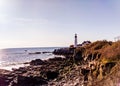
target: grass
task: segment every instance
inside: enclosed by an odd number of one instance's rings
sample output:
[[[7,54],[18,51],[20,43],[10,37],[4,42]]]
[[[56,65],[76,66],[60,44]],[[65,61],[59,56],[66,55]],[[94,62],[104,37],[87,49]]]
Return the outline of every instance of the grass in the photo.
[[[83,55],[86,56],[92,54],[92,56],[96,56],[94,57],[98,56],[99,53],[100,57],[100,60],[104,63],[111,62],[112,61],[116,61],[120,60],[120,41],[114,42],[104,40],[102,41],[98,41],[94,42],[89,45],[82,47],[84,48],[78,49],[76,50],[81,51],[85,54]]]
[[[102,50],[102,58],[104,58],[104,60],[114,61],[118,61],[120,58],[120,41],[116,42],[115,42],[110,46],[109,46]]]
[[[88,58],[90,57],[90,59],[92,58],[96,58],[91,60],[94,61],[92,60],[97,61],[95,62],[99,64],[95,65],[97,67],[93,70],[92,70],[91,74],[92,78],[96,81],[98,80],[99,81],[103,80],[106,77],[110,77],[110,74],[117,76],[116,77],[118,76],[114,74],[120,70],[116,69],[119,67],[117,65],[117,67],[115,66],[119,63],[120,65],[120,41],[114,42],[104,40],[102,41],[97,41],[85,46],[77,48],[76,50],[77,52],[81,52],[83,54],[81,55],[80,53],[79,57]],[[89,60],[88,62],[92,61],[88,59]]]

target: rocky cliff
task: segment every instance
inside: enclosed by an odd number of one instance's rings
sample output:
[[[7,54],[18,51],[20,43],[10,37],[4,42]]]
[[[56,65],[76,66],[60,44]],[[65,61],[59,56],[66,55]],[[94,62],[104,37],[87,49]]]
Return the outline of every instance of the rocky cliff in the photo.
[[[65,56],[68,58],[64,58],[58,57],[46,60],[42,61],[44,60],[37,59],[30,62],[30,66],[24,67],[22,67],[18,69],[13,69],[13,71],[9,71],[1,70],[0,75],[1,73],[0,82],[0,86],[119,86],[120,84],[120,42],[114,42],[108,41],[110,42],[103,40],[105,41],[97,41],[88,45],[87,45],[72,49],[71,53],[68,52],[69,49],[66,50],[67,54],[65,52]],[[58,53],[59,54],[62,52]]]

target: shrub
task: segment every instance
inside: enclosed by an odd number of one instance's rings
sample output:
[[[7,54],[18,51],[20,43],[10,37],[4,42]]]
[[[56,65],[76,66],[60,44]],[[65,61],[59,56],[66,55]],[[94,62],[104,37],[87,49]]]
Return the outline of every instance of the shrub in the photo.
[[[120,58],[120,41],[116,42],[115,42],[110,46],[109,46],[102,50],[102,57],[107,60],[111,61],[114,60],[112,61],[119,60]]]

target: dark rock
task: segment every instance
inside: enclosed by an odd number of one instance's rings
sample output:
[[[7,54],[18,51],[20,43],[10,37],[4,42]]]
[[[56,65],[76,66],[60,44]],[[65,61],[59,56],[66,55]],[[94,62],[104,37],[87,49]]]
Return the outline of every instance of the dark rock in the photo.
[[[15,80],[11,82],[10,85],[13,86],[34,86],[39,85],[37,86],[48,84],[46,80],[40,77],[28,77],[22,76],[18,76],[14,79]]]
[[[104,65],[106,66],[103,66],[104,76],[106,72],[106,74],[110,73],[110,70],[117,64],[114,62],[109,62]]]
[[[95,52],[92,57],[92,60],[95,60],[97,58],[97,54],[99,53]]]
[[[5,77],[0,76],[0,86],[7,86],[8,82],[7,84]]]
[[[47,79],[50,80],[54,79],[58,77],[59,73],[55,71],[48,71],[46,75],[47,75]]]
[[[27,72],[27,70],[23,67],[18,68],[20,69],[11,69],[17,74],[22,74]]]
[[[77,51],[75,54],[75,60],[78,61],[83,61],[82,52],[81,51]]]
[[[41,53],[45,54],[47,53],[51,53],[53,52],[51,52],[45,51]]]
[[[84,76],[84,81],[88,81],[88,75],[90,71],[91,70],[85,69],[81,69],[81,72]]]
[[[48,61],[61,61],[65,60],[65,58],[57,57],[53,58],[48,59]]]
[[[41,54],[41,52],[35,52],[33,53],[28,53],[31,54]]]
[[[44,65],[46,63],[40,59],[35,59],[37,60],[32,60],[30,63],[30,65]]]
[[[90,61],[92,60],[92,54],[91,52],[88,56],[87,60]]]
[[[73,55],[74,51],[74,49],[68,48],[61,48],[59,49],[55,49],[53,52],[53,54],[58,55]]]
[[[88,75],[90,71],[91,70],[85,69],[81,69],[81,73],[84,75]]]

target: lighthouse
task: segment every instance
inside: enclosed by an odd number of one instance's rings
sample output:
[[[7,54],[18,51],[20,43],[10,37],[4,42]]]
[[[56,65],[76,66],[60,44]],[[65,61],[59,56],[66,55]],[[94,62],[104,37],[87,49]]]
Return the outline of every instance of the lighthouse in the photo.
[[[74,46],[75,47],[77,47],[77,34],[75,34]]]

